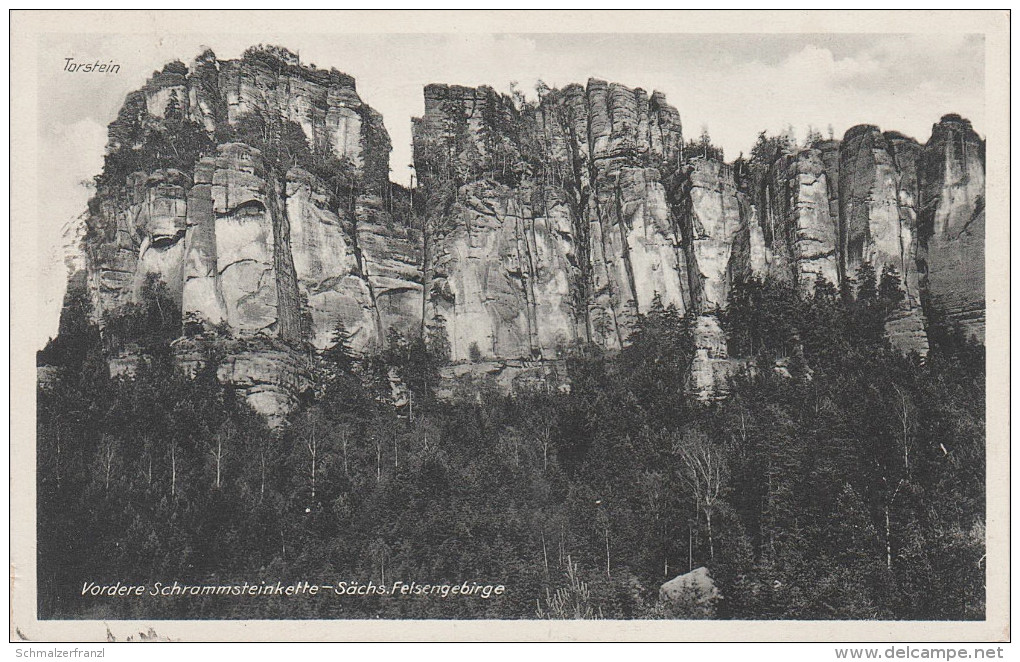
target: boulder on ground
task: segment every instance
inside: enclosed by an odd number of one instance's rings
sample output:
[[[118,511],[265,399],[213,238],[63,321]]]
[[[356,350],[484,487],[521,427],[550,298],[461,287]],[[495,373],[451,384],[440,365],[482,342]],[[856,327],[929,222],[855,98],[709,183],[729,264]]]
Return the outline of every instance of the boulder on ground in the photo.
[[[677,576],[661,585],[659,593],[660,602],[671,615],[680,618],[714,618],[717,601],[722,597],[709,573],[708,569],[704,567],[699,567],[688,573]]]

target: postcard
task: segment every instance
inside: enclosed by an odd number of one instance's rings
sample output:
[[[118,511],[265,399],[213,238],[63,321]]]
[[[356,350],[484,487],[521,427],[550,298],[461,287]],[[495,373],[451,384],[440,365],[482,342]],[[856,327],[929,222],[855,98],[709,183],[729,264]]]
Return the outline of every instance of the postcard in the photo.
[[[11,18],[11,640],[16,641],[1001,641],[1009,639],[1008,245],[1009,229],[1008,11],[716,11],[704,12],[552,11],[14,11]]]

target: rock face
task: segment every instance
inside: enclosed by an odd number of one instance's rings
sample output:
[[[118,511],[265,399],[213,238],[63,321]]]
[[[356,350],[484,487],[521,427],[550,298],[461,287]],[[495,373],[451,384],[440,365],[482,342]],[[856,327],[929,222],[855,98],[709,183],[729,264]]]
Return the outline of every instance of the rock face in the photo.
[[[678,113],[659,95],[591,79],[585,88],[575,84],[548,94],[537,108],[521,109],[492,90],[430,85],[425,90],[425,115],[415,121],[415,165],[423,186],[437,193],[427,214],[438,218],[429,237],[427,315],[446,320],[454,361],[480,357],[513,359],[552,357],[558,348],[580,340],[620,347],[636,314],[649,308],[655,295],[686,309],[691,295],[685,292],[679,229],[670,210],[659,164],[677,160],[682,139]]]
[[[101,322],[130,308],[152,277],[164,285],[181,307],[184,342],[178,345],[182,363],[187,364],[199,346],[227,343],[219,378],[235,384],[257,410],[276,418],[295,407],[299,393],[310,386],[310,351],[329,346],[338,320],[347,327],[355,350],[369,352],[379,348],[389,329],[412,327],[421,320],[420,236],[406,223],[394,220],[388,170],[390,144],[380,115],[359,99],[351,76],[300,65],[293,54],[277,48],[256,48],[237,61],[220,61],[207,51],[189,67],[172,62],[129,98],[110,130],[109,152],[141,170],[126,173],[121,182],[108,171],[91,205],[83,244],[95,314]],[[189,130],[206,141],[188,170],[156,167],[165,157],[157,150],[166,135],[185,136]]]
[[[727,356],[715,314],[725,303],[734,273],[747,271],[748,251],[734,251],[738,235],[747,233],[731,167],[711,159],[684,159],[682,130],[678,112],[661,95],[593,79],[584,87],[573,85],[549,92],[535,108],[522,108],[492,90],[432,85],[425,89],[425,115],[415,121],[415,164],[423,187],[436,193],[427,215],[438,219],[428,237],[426,315],[443,320],[448,331],[454,360],[535,360],[555,358],[561,349],[576,342],[594,342],[613,349],[625,344],[638,314],[649,311],[654,301],[707,316],[697,327],[712,350],[700,353],[695,374],[713,375]]]
[[[726,306],[730,288],[734,282],[749,275],[751,271],[750,233],[752,216],[736,195],[736,180],[730,167],[714,160],[696,158],[681,174],[685,181],[681,189],[679,219],[687,269],[690,311],[699,314],[694,325],[695,351],[689,379],[689,390],[703,400],[724,394],[727,379],[740,364],[729,359],[725,334],[716,313]]]
[[[840,147],[839,210],[839,251],[844,277],[851,277],[862,262],[868,262],[880,273],[883,268],[891,267],[900,275],[905,295],[903,305],[887,323],[887,333],[894,345],[906,351],[916,351],[923,356],[928,348],[920,302],[918,260],[919,247],[916,205],[918,188],[917,163],[921,148],[914,140],[893,132],[881,133],[876,126],[862,125],[848,130]]]
[[[736,365],[727,355],[725,335],[714,315],[725,307],[732,283],[753,276],[781,279],[810,292],[819,277],[836,285],[853,277],[862,263],[893,271],[902,281],[904,304],[889,317],[886,330],[895,347],[925,355],[928,347],[920,294],[932,277],[924,263],[929,244],[935,247],[941,270],[931,272],[938,283],[957,276],[940,266],[960,260],[926,236],[918,212],[922,191],[921,156],[928,151],[911,138],[866,125],[851,128],[842,141],[823,140],[778,156],[764,176],[751,177],[743,164],[724,165],[710,149],[685,148],[679,116],[662,95],[591,79],[586,85],[548,91],[536,106],[522,106],[488,88],[429,85],[425,91],[425,115],[415,121],[415,163],[421,186],[433,195],[426,213],[434,222],[426,239],[426,318],[441,319],[448,331],[455,361],[549,359],[570,342],[595,342],[612,349],[625,344],[637,315],[648,310],[655,299],[696,316],[696,356],[691,375],[691,389],[701,397],[711,397]],[[964,167],[947,162],[939,168],[959,189]],[[965,195],[939,186],[940,201]],[[933,213],[950,202],[931,202]],[[946,284],[943,297],[955,290]]]
[[[727,338],[716,315],[699,315],[695,321],[694,332],[694,354],[689,376],[688,389],[701,400],[707,400],[724,395],[727,379],[741,366],[738,361],[730,359],[727,348]]]
[[[110,128],[107,165],[86,218],[84,276],[99,323],[130,309],[153,282],[163,285],[182,311],[181,364],[194,366],[212,345],[220,351],[219,378],[235,385],[259,411],[278,419],[296,406],[300,393],[310,387],[312,352],[332,345],[335,326],[342,321],[356,352],[376,352],[392,331],[444,333],[450,345],[450,379],[489,380],[510,391],[532,384],[567,388],[557,360],[572,343],[596,343],[610,350],[625,345],[638,317],[659,303],[695,317],[695,353],[689,389],[700,398],[716,397],[738,362],[730,357],[720,318],[735,284],[752,277],[781,279],[809,292],[819,278],[839,285],[867,261],[878,271],[891,267],[902,279],[905,301],[886,323],[891,342],[907,351],[927,352],[922,299],[983,336],[984,144],[965,119],[947,115],[935,127],[927,144],[867,124],[851,128],[843,138],[779,152],[763,164],[724,163],[720,152],[706,143],[684,142],[679,112],[661,94],[598,80],[542,92],[538,104],[527,104],[486,87],[425,86],[425,113],[412,121],[417,191],[396,197],[388,179],[390,142],[380,115],[360,99],[351,76],[303,65],[285,49],[259,46],[237,60],[219,60],[207,50],[189,66],[172,62],[129,97]],[[133,350],[122,346],[110,360],[115,369],[129,375]]]
[[[180,275],[187,204],[185,198],[190,183],[185,175],[175,170],[159,170],[150,173],[133,173],[115,197],[93,201],[93,208],[86,222],[90,237],[96,239],[85,244],[89,286],[94,294],[97,315],[104,315],[137,298],[147,274],[152,273],[165,282],[176,282]],[[180,288],[170,288],[179,301]]]
[[[985,311],[984,253],[985,193],[985,146],[968,121],[956,115],[948,115],[932,128],[932,135],[923,150],[918,168],[920,181],[918,218],[920,241],[919,261],[923,284],[934,305],[983,343]]]
[[[830,183],[821,149],[808,148],[791,155],[785,155],[775,162],[765,187],[765,202],[759,224],[772,249],[766,259],[769,275],[784,280],[792,280],[810,291],[819,275],[832,283],[838,282],[837,258],[835,253],[837,221],[830,206]]]

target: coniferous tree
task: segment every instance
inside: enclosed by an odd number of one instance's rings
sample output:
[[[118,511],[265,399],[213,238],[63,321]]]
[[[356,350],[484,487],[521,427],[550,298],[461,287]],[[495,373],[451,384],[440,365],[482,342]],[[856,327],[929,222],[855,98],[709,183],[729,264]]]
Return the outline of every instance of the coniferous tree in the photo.
[[[886,310],[887,314],[900,305],[906,296],[901,286],[901,280],[898,271],[892,265],[886,265],[883,268],[877,291],[878,298]]]
[[[355,358],[350,345],[351,336],[342,318],[338,317],[334,325],[331,335],[331,346],[322,352],[323,358],[339,373],[346,373],[351,371],[354,365]]]
[[[169,122],[180,122],[183,118],[183,114],[176,88],[171,93],[163,114],[163,118]]]

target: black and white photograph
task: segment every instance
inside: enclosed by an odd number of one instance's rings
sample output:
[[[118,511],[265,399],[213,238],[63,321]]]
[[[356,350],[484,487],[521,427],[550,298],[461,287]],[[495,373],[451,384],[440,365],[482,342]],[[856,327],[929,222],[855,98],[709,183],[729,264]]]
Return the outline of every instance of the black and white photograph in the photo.
[[[1008,115],[987,100],[1009,92],[1001,45],[1009,36],[1009,12],[897,12],[881,30],[882,12],[776,12],[774,24],[733,13],[665,13],[654,30],[591,13],[594,27],[560,31],[554,14],[454,12],[445,29],[412,12],[104,12],[76,17],[14,11],[32,30],[23,60],[32,75],[21,103],[32,119],[12,141],[12,239],[12,351],[32,364],[11,410],[26,432],[12,439],[12,516],[26,520],[25,539],[12,532],[12,588],[28,611],[12,611],[11,638],[44,638],[50,624],[102,641],[190,639],[167,622],[389,622],[391,640],[418,621],[439,629],[430,638],[457,638],[444,622],[520,622],[533,639],[565,638],[549,622],[645,623],[663,640],[683,621],[684,638],[742,638],[740,622],[759,622],[758,638],[827,638],[824,622],[977,626],[970,640],[1008,639],[1008,352]],[[781,623],[815,623],[814,635],[784,636]],[[27,191],[17,185],[18,154],[32,163]],[[588,636],[641,639],[633,628]]]

